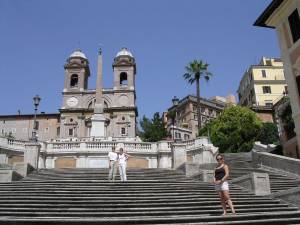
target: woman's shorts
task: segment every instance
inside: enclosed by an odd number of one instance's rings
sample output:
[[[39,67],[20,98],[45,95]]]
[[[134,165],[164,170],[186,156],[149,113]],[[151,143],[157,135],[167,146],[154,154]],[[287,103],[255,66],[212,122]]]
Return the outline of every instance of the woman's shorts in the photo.
[[[215,184],[215,190],[218,191],[229,191],[229,186],[227,181],[222,182],[224,183],[219,184]]]

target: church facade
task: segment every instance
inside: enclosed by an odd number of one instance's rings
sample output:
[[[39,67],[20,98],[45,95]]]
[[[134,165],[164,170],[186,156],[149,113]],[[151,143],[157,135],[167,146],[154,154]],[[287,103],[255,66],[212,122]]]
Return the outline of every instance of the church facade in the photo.
[[[96,89],[88,89],[88,82],[91,75],[88,59],[82,51],[78,50],[72,53],[67,60],[64,66],[65,71],[64,80],[64,88],[62,92],[62,105],[58,113],[50,114],[41,113],[37,115],[37,132],[39,140],[44,141],[54,139],[82,138],[91,136],[92,118],[96,102],[97,87],[102,89],[101,96],[103,104],[103,111],[105,131],[104,137],[109,137],[121,139],[124,138],[135,138],[136,134],[136,123],[137,113],[135,84],[136,68],[135,59],[130,51],[123,47],[117,54],[113,61],[112,67],[114,80],[112,88],[103,88],[102,79],[96,81],[101,83],[97,83]],[[4,115],[0,116],[0,133],[2,136],[9,135],[19,139],[28,140],[31,136],[33,125],[34,115],[25,115],[20,114],[16,115]],[[97,76],[102,75],[102,52],[99,50],[98,59],[98,67]]]

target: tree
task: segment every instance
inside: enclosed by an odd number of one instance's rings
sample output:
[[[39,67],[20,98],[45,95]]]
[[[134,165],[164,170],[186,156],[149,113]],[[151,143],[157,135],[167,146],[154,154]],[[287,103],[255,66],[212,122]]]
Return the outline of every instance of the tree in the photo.
[[[263,123],[260,133],[257,139],[259,141],[263,144],[279,144],[279,140],[278,129],[276,124],[269,122],[265,122],[267,123]]]
[[[262,127],[262,123],[255,113],[249,109],[245,107],[237,106],[231,106],[223,111],[216,119],[208,123],[198,132],[202,135],[208,135],[208,131],[210,134],[211,140],[214,145],[218,147],[220,152],[246,152],[251,150],[255,141],[259,134]]]
[[[294,132],[295,126],[294,121],[292,115],[292,111],[291,107],[290,102],[288,104],[281,114],[279,115],[282,121],[284,130],[287,138],[288,140],[296,136],[295,130]]]
[[[196,87],[197,105],[197,109],[198,125],[199,130],[201,127],[201,115],[200,96],[200,79],[203,78],[208,82],[212,75],[211,73],[207,71],[209,64],[205,63],[201,60],[195,60],[191,62],[185,67],[186,73],[183,75],[184,79],[188,81],[188,83],[193,84],[195,81],[196,83]]]
[[[154,113],[154,114],[152,119],[148,119],[145,115],[140,122],[140,124],[142,129],[141,134],[142,141],[153,142],[159,141],[163,139],[167,136],[167,131],[165,127],[162,119],[158,112]]]

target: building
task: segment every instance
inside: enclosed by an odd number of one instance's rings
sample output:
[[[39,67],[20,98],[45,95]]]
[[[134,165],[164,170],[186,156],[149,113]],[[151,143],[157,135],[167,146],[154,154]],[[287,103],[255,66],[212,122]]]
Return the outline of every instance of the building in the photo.
[[[102,88],[102,79],[99,79],[96,90],[88,89],[88,83],[91,73],[88,60],[84,53],[80,50],[73,52],[68,58],[64,68],[65,72],[64,77],[64,88],[62,94],[62,105],[58,113],[50,114],[37,114],[37,132],[39,140],[46,140],[59,138],[63,139],[76,137],[77,138],[89,137],[91,135],[92,117],[94,114],[97,88],[103,91],[99,91],[103,102],[103,113],[105,120],[105,137],[124,138],[135,138],[136,134],[136,120],[137,114],[135,85],[136,67],[135,59],[129,49],[124,48],[118,52],[112,64],[114,79],[113,88]],[[34,115],[6,115],[0,117],[0,131],[3,136],[10,135],[18,139],[28,140],[31,136],[33,124]],[[102,53],[99,51],[98,60],[98,77],[102,78]]]
[[[276,29],[279,40],[282,58],[284,65],[284,69],[285,77],[288,87],[288,94],[291,102],[293,119],[294,119],[296,136],[298,144],[299,146],[300,140],[300,103],[299,99],[300,95],[300,19],[299,15],[300,7],[300,0],[273,0],[269,5],[259,17],[254,24],[256,26],[272,28]],[[298,156],[299,154],[299,148],[298,150]]]
[[[239,104],[243,106],[249,106],[247,107],[257,106],[261,106],[272,107],[274,101],[282,97],[285,92],[287,91],[287,87],[283,71],[283,62],[279,59],[269,58],[263,57],[258,65],[251,65],[244,74],[240,82],[238,90]]]
[[[275,101],[277,101],[282,97],[284,93],[287,93],[287,87],[284,75],[283,68],[283,63],[280,59],[270,58],[263,57],[258,65],[251,65],[244,74],[240,82],[238,90],[239,102],[240,105],[248,107],[252,109],[262,121],[267,122],[273,122],[273,111],[272,107]]]
[[[180,100],[174,97],[173,102],[173,106],[169,108],[167,112],[164,113],[164,120],[168,131],[173,139],[182,140],[195,139],[198,132],[197,106],[197,99],[194,95],[189,95]],[[216,118],[225,107],[231,104],[234,104],[234,97],[230,96],[226,98],[218,96],[213,98],[211,101],[202,97],[200,101],[201,109],[201,121],[203,125],[212,119]],[[174,119],[171,118],[171,112],[175,112]]]

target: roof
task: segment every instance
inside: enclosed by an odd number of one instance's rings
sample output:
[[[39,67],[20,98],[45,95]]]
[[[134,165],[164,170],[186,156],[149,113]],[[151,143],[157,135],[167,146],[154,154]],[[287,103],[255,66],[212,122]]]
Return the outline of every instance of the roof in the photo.
[[[225,108],[226,107],[226,103],[224,102],[213,100],[207,99],[200,97],[200,104],[203,105],[209,106],[213,108],[221,110]],[[179,107],[184,104],[190,101],[191,102],[196,103],[197,101],[197,97],[193,95],[187,95],[187,96],[179,100],[179,104],[178,105]],[[178,107],[173,105],[169,109],[168,107],[168,111],[173,110],[171,109]]]
[[[25,118],[33,118],[34,116],[34,114],[17,114],[13,115],[0,115],[0,119],[8,119]],[[45,118],[50,117],[55,118],[59,118],[60,114],[58,113],[42,113],[40,114],[36,114],[37,118],[42,118],[40,117]]]
[[[123,47],[117,54],[116,57],[123,56],[129,56],[133,58],[134,58],[132,54],[127,48]]]
[[[78,57],[82,58],[87,59],[87,58],[84,53],[80,50],[77,50],[73,52],[70,56],[70,58],[74,57]]]
[[[263,12],[258,18],[253,25],[256,26],[272,28],[276,28],[275,27],[267,25],[266,22],[276,9],[282,4],[284,0],[273,0]]]

